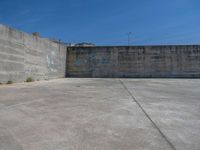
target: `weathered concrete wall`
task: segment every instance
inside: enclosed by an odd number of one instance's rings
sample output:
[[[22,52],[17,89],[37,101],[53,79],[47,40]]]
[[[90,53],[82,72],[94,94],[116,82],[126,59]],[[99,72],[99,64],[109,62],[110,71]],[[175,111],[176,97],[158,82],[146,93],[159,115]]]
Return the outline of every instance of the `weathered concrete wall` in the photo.
[[[65,77],[66,55],[66,46],[59,44],[34,36],[18,31],[2,25],[0,25],[0,82],[3,83],[7,82],[9,80],[16,82],[20,82],[25,81],[28,77],[32,77],[36,80],[41,80],[45,79],[58,78]]]
[[[73,77],[193,77],[200,78],[200,46],[192,46],[148,46],[126,47],[76,47],[68,48],[67,68],[68,76]]]
[[[29,76],[36,80],[40,80],[65,77],[67,69],[67,76],[74,77],[193,77],[200,78],[200,45],[180,46],[154,46],[116,47],[71,47],[67,49],[65,45],[57,43],[21,32],[2,25],[0,25],[0,83],[4,83],[10,80],[16,82],[20,82],[25,81]],[[66,51],[67,53],[67,65],[66,62]]]

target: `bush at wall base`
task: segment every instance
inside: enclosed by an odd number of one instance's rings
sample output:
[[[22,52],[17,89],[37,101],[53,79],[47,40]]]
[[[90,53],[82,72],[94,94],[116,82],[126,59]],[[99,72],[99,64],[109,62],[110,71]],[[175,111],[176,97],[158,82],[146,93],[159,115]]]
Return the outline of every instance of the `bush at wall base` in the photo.
[[[34,82],[34,79],[32,77],[28,77],[26,80],[26,82]]]
[[[13,81],[10,80],[6,83],[9,84],[13,84]]]

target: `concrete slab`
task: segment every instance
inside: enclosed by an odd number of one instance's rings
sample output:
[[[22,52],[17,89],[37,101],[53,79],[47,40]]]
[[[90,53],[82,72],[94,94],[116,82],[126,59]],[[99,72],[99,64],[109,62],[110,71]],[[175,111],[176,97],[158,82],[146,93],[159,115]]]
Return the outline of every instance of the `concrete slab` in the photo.
[[[60,80],[45,81],[41,82],[18,84],[7,86],[0,86],[0,150],[65,150],[160,150],[169,150],[173,149],[182,150],[192,149],[195,150],[200,149],[199,139],[200,131],[200,80],[173,80],[157,79],[153,80],[149,79],[58,79]]]
[[[131,80],[127,79],[122,81],[128,89],[141,106],[155,123],[162,132],[166,137],[173,145],[175,149],[180,150],[200,150],[200,79],[170,79],[172,80],[166,79],[155,79]]]

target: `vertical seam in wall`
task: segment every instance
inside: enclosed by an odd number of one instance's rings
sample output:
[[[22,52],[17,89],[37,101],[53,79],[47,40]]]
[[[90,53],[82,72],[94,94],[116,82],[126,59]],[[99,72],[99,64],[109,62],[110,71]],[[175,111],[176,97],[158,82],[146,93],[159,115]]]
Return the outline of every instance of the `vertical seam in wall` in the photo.
[[[69,47],[66,46],[66,54],[65,58],[66,56],[65,61],[65,78],[69,77],[68,76],[68,53]]]
[[[170,142],[170,141],[161,130],[151,118],[148,114],[144,109],[142,106],[129,90],[121,79],[119,79],[119,80],[121,84],[128,93],[132,98],[133,102],[135,102],[145,115],[150,121],[160,134],[169,145],[172,149],[172,150],[176,150],[175,146]]]

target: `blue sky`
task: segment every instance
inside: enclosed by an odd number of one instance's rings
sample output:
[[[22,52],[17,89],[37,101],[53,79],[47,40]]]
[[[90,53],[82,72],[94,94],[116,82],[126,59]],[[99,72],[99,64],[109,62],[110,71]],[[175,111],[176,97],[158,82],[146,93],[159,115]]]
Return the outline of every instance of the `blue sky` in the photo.
[[[75,43],[82,42],[91,42],[97,45],[127,45],[127,33],[132,31],[131,40],[131,45],[183,44],[200,44],[200,0],[0,0],[0,23],[19,29],[26,32],[31,33],[36,31],[40,32],[43,37],[47,37],[61,39],[62,41]]]

